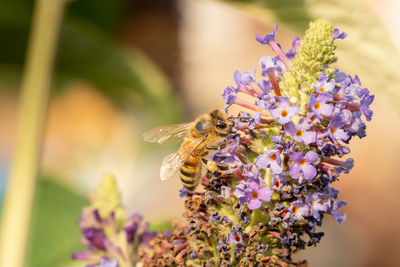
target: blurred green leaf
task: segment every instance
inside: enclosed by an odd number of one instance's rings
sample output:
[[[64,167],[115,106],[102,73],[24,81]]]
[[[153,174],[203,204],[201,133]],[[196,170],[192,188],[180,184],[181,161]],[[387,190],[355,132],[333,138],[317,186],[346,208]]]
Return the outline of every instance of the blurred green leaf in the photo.
[[[112,1],[99,0],[95,2],[91,0],[73,1],[69,14],[66,17],[61,31],[56,61],[55,82],[57,89],[62,89],[69,81],[78,79],[86,81],[108,97],[118,106],[135,110],[146,109],[153,112],[161,121],[170,122],[179,115],[179,108],[170,83],[159,68],[139,51],[131,48],[125,49],[119,44],[114,41],[112,33],[119,22],[123,17],[124,0]],[[12,72],[20,73],[26,52],[26,45],[28,40],[32,7],[32,0],[17,0],[13,1],[4,1],[0,10],[0,36],[2,40],[0,44],[0,77],[7,82],[16,80]]]
[[[59,82],[74,79],[80,79],[85,80],[94,85],[97,89],[119,105],[127,107],[133,104],[152,110],[159,116],[166,120],[170,120],[176,116],[178,110],[178,106],[172,94],[172,89],[170,84],[160,70],[151,61],[138,51],[131,49],[129,51],[119,47],[97,29],[86,23],[82,20],[75,19],[71,19],[62,28],[56,65],[56,76]]]
[[[387,96],[393,103],[398,111],[400,111],[400,90],[398,90],[398,86],[400,79],[398,72],[400,68],[400,52],[393,43],[384,26],[375,13],[359,1],[337,0],[329,0],[325,1],[313,0],[225,0],[242,10],[252,15],[259,20],[273,24],[277,22],[294,30],[297,34],[302,35],[310,20],[320,18],[324,18],[331,22],[334,26],[347,33],[348,37],[344,41],[338,40],[338,48],[337,53],[339,57],[338,66],[343,70],[352,74],[358,74],[363,82],[363,86],[368,86],[373,92],[381,92]]]
[[[29,267],[49,267],[60,266],[71,261],[71,253],[82,250],[84,246],[79,243],[81,235],[80,231],[76,223],[79,218],[82,207],[88,205],[88,201],[86,198],[76,194],[52,181],[46,180],[39,180],[37,195],[35,202],[33,222],[32,225],[32,233],[28,258],[27,262]]]

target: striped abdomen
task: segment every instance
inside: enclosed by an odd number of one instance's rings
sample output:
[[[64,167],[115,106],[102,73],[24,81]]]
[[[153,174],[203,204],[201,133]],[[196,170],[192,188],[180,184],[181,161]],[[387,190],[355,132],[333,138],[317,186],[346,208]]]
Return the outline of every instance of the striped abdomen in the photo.
[[[199,156],[196,157],[191,155],[187,159],[183,166],[181,167],[180,172],[180,178],[183,184],[187,189],[192,191],[195,189],[199,182],[201,175],[201,169],[202,165],[201,160]]]

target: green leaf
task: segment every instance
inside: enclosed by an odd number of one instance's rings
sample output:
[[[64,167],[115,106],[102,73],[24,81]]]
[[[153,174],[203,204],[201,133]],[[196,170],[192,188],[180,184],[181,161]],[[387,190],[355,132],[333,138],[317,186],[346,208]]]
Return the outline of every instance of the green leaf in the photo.
[[[56,65],[56,76],[61,83],[75,79],[79,79],[87,81],[94,85],[97,89],[111,99],[115,103],[123,107],[131,107],[148,109],[152,111],[164,120],[170,121],[177,116],[179,110],[176,99],[172,94],[172,90],[171,85],[157,66],[141,53],[133,49],[127,50],[120,47],[95,28],[81,20],[75,19],[65,23],[61,33]]]
[[[29,246],[27,262],[29,267],[45,267],[60,266],[65,263],[71,262],[71,253],[81,250],[84,248],[79,242],[81,235],[80,230],[77,225],[77,221],[79,218],[82,207],[88,205],[87,199],[49,180],[40,180],[38,184],[37,196],[36,196],[30,242]]]
[[[86,4],[84,0],[72,2],[70,13],[65,17],[60,36],[56,59],[55,80],[56,89],[63,89],[65,84],[73,80],[82,80],[91,84],[120,107],[130,109],[135,111],[142,110],[152,111],[154,116],[165,122],[171,122],[180,115],[179,106],[170,83],[163,73],[155,64],[139,51],[131,48],[125,49],[113,39],[112,33],[117,25],[116,17],[123,17],[123,1],[119,0],[112,4],[104,4],[105,0],[96,3],[90,0]],[[17,0],[15,1],[4,1],[0,10],[0,35],[2,42],[0,42],[0,79],[4,82],[15,82],[22,70],[22,66],[25,56],[30,27],[30,21],[32,10],[32,0]]]

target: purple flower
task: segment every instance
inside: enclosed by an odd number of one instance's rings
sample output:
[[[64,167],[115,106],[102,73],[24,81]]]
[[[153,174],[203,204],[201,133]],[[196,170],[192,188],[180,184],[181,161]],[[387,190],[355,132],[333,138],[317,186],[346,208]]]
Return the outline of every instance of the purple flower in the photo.
[[[256,68],[254,68],[254,70],[253,74],[247,71],[245,71],[241,73],[240,71],[236,70],[233,75],[233,78],[236,84],[238,89],[242,87],[242,85],[246,85],[244,86],[250,85],[255,82]]]
[[[331,213],[334,218],[338,224],[339,224],[346,219],[346,215],[343,213],[336,211],[340,208],[348,204],[347,203],[347,202],[343,200],[336,200],[338,201],[334,201],[332,206]]]
[[[340,30],[338,28],[334,28],[333,34],[333,38],[338,39],[343,39],[347,37],[347,34],[344,32],[340,32]]]
[[[82,232],[84,236],[90,243],[92,245],[102,250],[106,250],[107,245],[108,241],[107,240],[103,229],[99,228],[91,227],[87,227],[89,228],[84,228],[83,227]]]
[[[306,216],[308,215],[309,208],[308,205],[307,205],[300,200],[298,200],[293,202],[292,202],[290,207],[289,208],[289,209],[293,215],[293,219],[297,220],[302,219]]]
[[[240,136],[241,135],[233,135],[235,136],[230,136],[227,138],[228,144],[225,148],[218,151],[213,155],[210,157],[212,161],[223,163],[229,166],[229,171],[228,169],[227,173],[231,173],[234,172],[242,166],[243,164],[242,162],[235,153],[235,151],[239,144]]]
[[[258,99],[264,95],[267,95],[267,93],[271,92],[272,90],[272,85],[270,81],[268,80],[260,80],[257,84],[258,86],[263,92],[259,94],[258,97]],[[270,95],[268,93],[268,97],[269,96],[272,96]],[[259,95],[261,94],[263,95]]]
[[[228,234],[227,240],[226,241],[227,243],[236,244],[241,244],[243,243],[244,235],[243,230],[240,226],[234,225],[232,228],[232,233]]]
[[[302,174],[306,180],[310,180],[315,177],[316,173],[316,168],[311,164],[314,163],[318,160],[318,154],[312,151],[308,151],[304,157],[302,152],[297,152],[290,155],[291,160],[295,162],[294,163],[290,168],[289,172],[291,177],[295,179],[298,179]]]
[[[268,73],[274,71],[276,76],[282,73],[285,68],[284,63],[277,57],[264,56],[260,58],[259,63],[262,69],[261,74],[263,76],[264,76],[268,77]]]
[[[226,186],[221,186],[221,197],[225,198],[223,199],[228,199],[230,198],[231,188]]]
[[[190,192],[187,188],[183,186],[180,190],[179,192],[180,194],[179,193],[180,198],[186,197],[189,192]]]
[[[272,42],[275,42],[275,38],[278,27],[278,24],[276,24],[276,26],[273,32],[268,34],[266,34],[264,38],[261,36],[257,34],[256,36],[256,40],[262,44],[268,44]]]
[[[283,187],[282,186],[286,183],[286,172],[284,172],[273,176],[272,181],[272,189],[279,190]]]
[[[292,42],[292,48],[286,53],[286,57],[290,60],[291,60],[296,56],[298,48],[300,44],[300,41],[299,37],[295,37],[293,41]]]
[[[287,133],[292,136],[295,141],[307,144],[314,143],[316,139],[316,132],[311,131],[307,131],[310,127],[310,126],[306,119],[302,118],[299,122],[298,126],[297,128],[293,122],[289,122],[284,128],[286,133]]]
[[[215,224],[216,222],[220,220],[221,217],[220,216],[218,212],[216,212],[210,216],[210,221]]]
[[[238,91],[238,89],[231,86],[227,86],[229,87],[226,87],[222,95],[226,102],[225,107],[225,109],[231,105],[232,104],[233,104],[237,96],[236,95]]]
[[[366,136],[366,131],[365,133],[366,125],[361,119],[362,112],[360,111],[356,111],[352,113],[352,122],[348,127],[347,125],[346,130],[352,134],[352,135],[356,135],[360,137],[361,138]]]
[[[255,104],[257,106],[264,110],[268,110],[274,105],[276,101],[274,96],[270,94],[263,94],[256,99]]]
[[[243,175],[249,179],[253,179],[258,181],[260,173],[256,165],[252,164],[247,164],[243,166]]]
[[[261,207],[262,201],[266,202],[270,201],[271,194],[271,190],[268,186],[260,188],[260,184],[259,180],[250,180],[246,182],[242,181],[236,188],[234,195],[239,198],[240,202],[242,203],[247,202],[249,201],[248,205],[247,205],[249,209],[253,210],[257,209]]]
[[[321,193],[313,193],[315,194],[308,193],[306,196],[306,202],[309,206],[310,208],[310,215],[314,217],[315,219],[319,220],[320,218],[320,212],[327,212],[329,208],[329,204],[325,198],[324,200],[325,195]]]
[[[129,219],[130,223],[129,225],[124,227],[124,230],[126,234],[126,238],[128,243],[132,243],[135,238],[139,225],[141,222],[143,218],[139,213],[134,213]]]
[[[372,117],[373,113],[373,112],[369,107],[372,103],[374,99],[374,95],[369,95],[367,96],[362,98],[360,102],[361,106],[361,110],[364,115],[365,116],[367,121],[370,121]]]
[[[319,80],[314,84],[313,85],[314,88],[318,90],[316,91],[319,93],[332,93],[333,89],[334,89],[336,84],[334,79],[333,81],[333,79],[328,82],[328,75],[325,73],[321,73],[320,76]]]
[[[297,49],[299,48],[300,44],[300,39],[299,37],[295,37],[293,41],[292,42],[292,46],[293,48],[296,52],[297,54]]]
[[[356,83],[353,83],[346,87],[344,87],[343,91],[343,95],[347,102],[351,102],[355,100],[357,95],[360,93],[361,89],[360,84]]]
[[[339,83],[346,79],[347,75],[343,72],[339,72],[339,71],[337,68],[335,71],[335,82]]]
[[[342,116],[339,115],[341,114],[336,114],[332,119],[328,125],[328,133],[330,137],[334,140],[338,140],[347,141],[349,138],[350,137],[348,133],[347,133],[342,129],[340,128],[342,127],[344,123],[343,124]]]
[[[353,158],[349,158],[347,159],[343,162],[342,163],[338,168],[338,170],[345,173],[349,173],[350,171],[354,166],[354,160]]]
[[[278,107],[274,108],[275,109],[270,109],[270,113],[273,118],[279,118],[277,122],[283,125],[289,122],[291,118],[297,114],[299,110],[299,108],[297,105],[291,106],[288,98],[286,97],[280,97],[280,98],[278,102]]]
[[[281,158],[280,153],[276,150],[269,150],[263,154],[259,155],[256,160],[256,164],[258,168],[264,169],[268,167],[270,167],[272,175],[273,174],[280,174],[282,171],[281,162]]]
[[[258,112],[248,121],[248,128],[250,129],[254,129],[256,125],[262,124],[261,123],[261,114],[262,113]]]
[[[329,116],[333,113],[334,106],[331,104],[325,103],[334,99],[331,95],[324,93],[320,93],[316,98],[315,94],[311,94],[311,95],[308,102],[308,107],[310,107],[312,111],[317,117],[322,118],[324,117],[322,116]]]

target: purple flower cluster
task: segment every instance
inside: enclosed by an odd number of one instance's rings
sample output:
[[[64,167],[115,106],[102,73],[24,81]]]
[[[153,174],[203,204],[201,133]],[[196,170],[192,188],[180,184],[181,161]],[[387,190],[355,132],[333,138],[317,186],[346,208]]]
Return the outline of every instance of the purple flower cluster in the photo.
[[[83,235],[81,240],[86,246],[86,251],[79,252],[72,254],[72,258],[76,260],[81,260],[86,262],[88,267],[112,267],[131,266],[137,256],[137,250],[139,246],[144,247],[148,247],[151,240],[155,237],[156,233],[148,231],[148,223],[144,221],[140,214],[134,213],[127,218],[123,217],[118,218],[117,210],[110,211],[106,216],[102,215],[99,209],[92,206],[83,209],[81,217],[78,223]]]
[[[292,49],[286,54],[275,41],[276,28],[273,33],[255,37],[260,43],[269,45],[276,53],[277,57],[262,57],[260,61],[261,80],[257,81],[254,74],[234,72],[236,87],[228,86],[222,95],[226,101],[225,110],[232,105],[238,105],[248,110],[240,112],[239,116],[231,118],[235,122],[234,133],[235,143],[230,142],[225,149],[234,151],[224,158],[215,156],[211,159],[217,162],[234,162],[234,173],[238,181],[231,180],[230,186],[224,186],[221,196],[232,205],[232,213],[243,218],[251,218],[230,226],[224,243],[220,242],[219,247],[229,247],[235,251],[239,248],[249,246],[249,236],[238,230],[260,222],[267,230],[263,239],[268,247],[266,251],[272,252],[283,248],[282,254],[290,255],[292,251],[304,248],[305,245],[315,245],[323,237],[323,232],[316,232],[316,227],[321,225],[324,214],[331,214],[337,222],[341,223],[346,217],[339,209],[348,203],[338,199],[338,190],[331,187],[332,182],[336,181],[341,172],[348,173],[353,166],[353,159],[339,160],[335,156],[342,157],[350,152],[347,145],[352,137],[357,136],[361,138],[365,136],[365,120],[370,121],[373,113],[370,108],[374,98],[367,89],[361,87],[361,83],[357,75],[353,77],[337,70],[332,73],[321,71],[318,78],[312,84],[313,90],[308,96],[306,102],[299,104],[295,96],[283,95],[278,82],[291,65],[291,61],[296,55],[299,42],[298,37],[294,40]],[[345,39],[346,34],[335,29],[333,33],[335,39]],[[254,98],[252,102],[241,98],[240,94],[246,94]],[[214,224],[226,225],[226,223],[213,219]],[[308,242],[303,238],[304,234],[308,235]],[[225,233],[227,227],[221,227]]]
[[[114,266],[130,256],[120,257],[121,247],[114,243],[115,238],[110,238],[110,226],[112,235],[122,234],[127,245],[138,244],[139,261],[142,266],[275,266],[294,267],[306,266],[305,262],[293,263],[292,254],[308,246],[316,245],[325,233],[317,231],[326,215],[331,215],[339,224],[347,218],[339,209],[348,203],[338,199],[339,191],[332,186],[341,173],[348,173],[355,163],[352,158],[340,159],[351,151],[347,145],[354,136],[365,137],[366,121],[370,121],[373,113],[369,107],[374,99],[367,88],[362,88],[358,75],[353,77],[328,66],[334,62],[334,40],[346,38],[345,34],[322,20],[312,23],[304,39],[295,38],[289,51],[285,53],[276,41],[277,26],[273,32],[264,36],[255,36],[259,43],[270,46],[276,57],[262,57],[259,62],[260,79],[257,79],[257,69],[252,72],[235,71],[233,77],[235,86],[227,86],[222,95],[226,101],[225,111],[233,104],[244,108],[239,114],[230,118],[234,124],[231,134],[220,142],[222,149],[214,152],[210,151],[207,160],[218,167],[208,171],[202,181],[205,191],[193,192],[182,188],[180,195],[185,201],[185,212],[186,224],[176,224],[173,231],[160,232],[156,237],[147,231],[147,224],[143,223],[140,216],[134,215],[119,227],[113,212],[103,219],[95,209],[84,212],[80,224],[88,251],[74,257],[95,258],[94,263],[102,262],[99,266]],[[148,243],[151,239],[149,249],[143,249]],[[305,65],[312,61],[312,68]],[[312,54],[322,50],[320,55]]]

